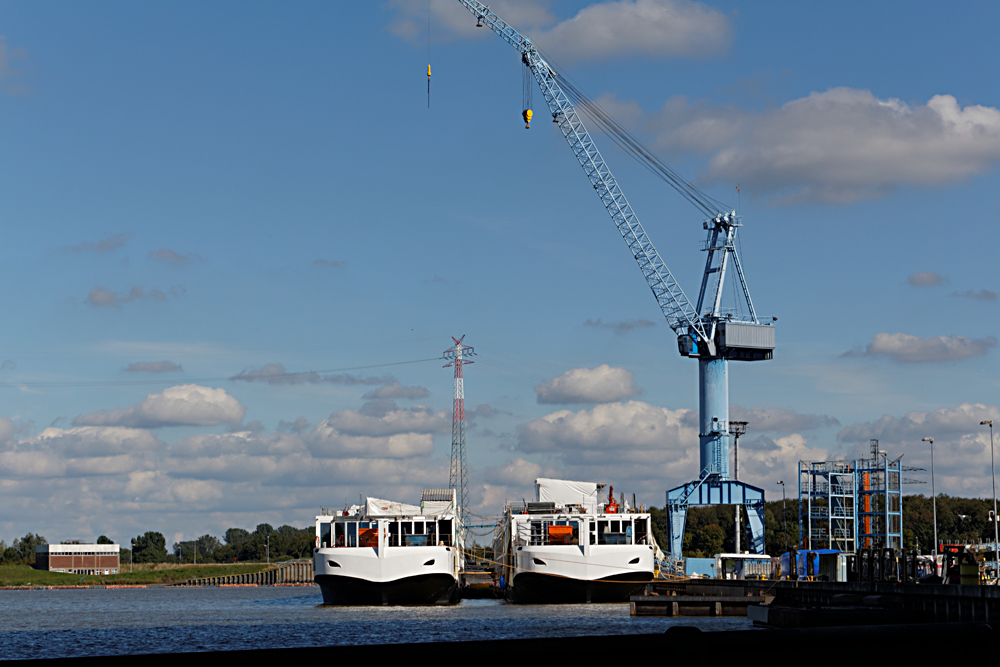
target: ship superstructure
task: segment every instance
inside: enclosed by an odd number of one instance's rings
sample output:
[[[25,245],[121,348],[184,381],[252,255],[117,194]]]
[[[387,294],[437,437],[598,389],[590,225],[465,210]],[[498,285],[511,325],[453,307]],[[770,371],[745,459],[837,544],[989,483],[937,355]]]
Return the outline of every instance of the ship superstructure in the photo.
[[[613,486],[605,500],[597,497],[603,486],[595,483],[539,478],[535,484],[536,497],[534,502],[508,503],[494,536],[494,549],[497,577],[508,600],[519,603],[623,602],[653,578],[657,546],[651,532],[650,514],[633,511],[624,500],[616,502],[613,497]]]
[[[459,579],[464,562],[459,536],[459,522],[455,489],[424,489],[419,506],[368,497],[364,506],[351,508],[336,514],[316,516],[316,547],[314,551],[315,580],[322,592],[324,604],[341,605],[451,604],[458,601]]]

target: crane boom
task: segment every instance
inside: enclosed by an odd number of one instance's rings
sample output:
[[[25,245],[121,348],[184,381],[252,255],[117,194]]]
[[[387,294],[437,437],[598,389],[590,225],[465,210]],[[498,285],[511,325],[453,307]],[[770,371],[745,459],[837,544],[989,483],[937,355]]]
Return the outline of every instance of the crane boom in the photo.
[[[556,74],[540,55],[530,41],[478,0],[459,0],[483,24],[487,26],[522,54],[522,60],[529,67],[541,90],[554,119],[636,260],[668,324],[677,334],[694,336],[699,344],[704,344],[714,353],[714,343],[698,313],[655,249],[571,102],[559,84]]]

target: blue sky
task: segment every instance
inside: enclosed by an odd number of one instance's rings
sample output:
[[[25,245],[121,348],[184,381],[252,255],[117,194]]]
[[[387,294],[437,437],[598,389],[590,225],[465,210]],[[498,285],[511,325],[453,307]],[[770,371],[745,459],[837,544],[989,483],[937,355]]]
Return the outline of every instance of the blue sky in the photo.
[[[479,355],[466,372],[472,500],[479,513],[526,496],[536,475],[606,481],[650,504],[663,504],[664,491],[695,476],[697,467],[697,364],[682,357],[624,243],[535,94],[536,122],[523,129],[519,56],[453,0],[384,3],[105,3],[90,6],[64,2],[0,4],[0,183],[5,233],[0,262],[5,320],[0,372],[0,538],[39,532],[52,541],[159,530],[173,540],[260,522],[308,524],[320,506],[338,506],[363,494],[412,501],[423,487],[447,484],[452,380],[438,357],[462,333]],[[697,3],[686,0],[496,2],[491,5],[666,161],[742,213],[741,256],[758,313],[779,318],[774,361],[730,366],[732,415],[751,422],[741,447],[742,477],[775,493],[777,479],[793,479],[796,462],[850,456],[874,437],[912,466],[929,464],[922,437],[935,435],[939,492],[989,496],[989,435],[979,421],[1000,418],[997,349],[1000,279],[992,243],[1000,216],[1000,93],[992,81],[1000,59],[990,45],[1000,12],[995,3],[967,3],[959,13],[932,3]],[[700,281],[702,227],[698,212],[595,132],[595,139],[659,252],[692,299]],[[431,15],[432,100],[426,102],[427,10]]]

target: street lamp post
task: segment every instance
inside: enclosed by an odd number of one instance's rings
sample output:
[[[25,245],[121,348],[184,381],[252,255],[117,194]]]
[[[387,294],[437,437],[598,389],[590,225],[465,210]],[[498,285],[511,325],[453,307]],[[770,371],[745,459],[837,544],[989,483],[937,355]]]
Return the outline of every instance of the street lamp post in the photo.
[[[934,560],[935,574],[937,574],[938,537],[937,532],[936,509],[936,495],[934,479],[934,460],[933,447],[934,437],[926,437],[921,440],[925,442],[930,442],[931,449],[932,483],[933,513],[933,518],[934,540],[932,554],[933,552]]]
[[[994,577],[1000,576],[1000,558],[998,552],[1000,549],[1000,539],[998,539],[997,510],[997,500],[995,471],[993,437],[993,420],[983,420],[979,425],[988,425],[990,429],[991,453],[991,471],[993,491],[994,509],[994,550],[995,562]]]
[[[785,553],[789,552],[788,551],[787,530],[787,525],[785,515],[785,485],[784,481],[778,481],[777,484],[782,486],[782,521],[784,534],[785,548]]]

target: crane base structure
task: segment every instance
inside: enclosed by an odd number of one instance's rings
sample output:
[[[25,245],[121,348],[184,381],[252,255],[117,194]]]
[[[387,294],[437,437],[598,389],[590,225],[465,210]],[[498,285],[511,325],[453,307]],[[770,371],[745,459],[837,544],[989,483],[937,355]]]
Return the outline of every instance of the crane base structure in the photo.
[[[677,558],[681,556],[687,511],[689,506],[721,505],[743,505],[746,510],[751,538],[750,543],[752,552],[756,554],[765,554],[764,535],[764,514],[765,498],[763,489],[739,481],[724,479],[717,475],[710,475],[699,480],[690,482],[670,490],[666,493],[666,503],[668,538],[668,550],[672,557]]]

